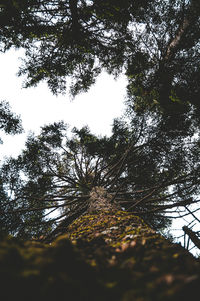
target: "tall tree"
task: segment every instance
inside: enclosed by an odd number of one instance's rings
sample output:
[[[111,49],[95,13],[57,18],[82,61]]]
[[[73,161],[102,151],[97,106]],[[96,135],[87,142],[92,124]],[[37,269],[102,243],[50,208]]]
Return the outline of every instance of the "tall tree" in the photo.
[[[44,300],[53,300],[64,295],[75,300],[139,300],[187,300],[199,291],[199,264],[179,246],[171,244],[159,236],[140,219],[139,214],[155,229],[165,225],[167,211],[181,214],[181,208],[198,202],[199,172],[199,138],[191,135],[195,130],[189,127],[184,131],[182,126],[183,114],[189,123],[188,111],[193,109],[188,102],[198,107],[198,75],[199,5],[194,1],[119,1],[115,0],[97,1],[38,1],[1,0],[1,40],[2,50],[7,50],[12,46],[25,48],[27,57],[21,74],[28,74],[27,86],[34,85],[45,78],[54,93],[65,91],[65,81],[68,76],[72,78],[71,92],[74,96],[80,91],[88,89],[102,69],[116,75],[125,70],[129,80],[128,93],[134,100],[135,109],[143,113],[148,108],[159,107],[166,112],[166,118],[161,120],[139,115],[131,121],[131,127],[116,120],[111,138],[100,138],[93,135],[86,129],[74,130],[74,136],[68,137],[65,133],[65,126],[61,123],[43,127],[40,136],[30,136],[25,149],[17,159],[9,159],[2,168],[3,178],[3,188],[7,193],[4,208],[7,215],[21,217],[14,233],[24,237],[48,233],[48,228],[56,220],[59,224],[52,234],[57,235],[68,227],[68,234],[49,246],[35,242],[18,243],[10,238],[0,244],[0,279],[3,286],[2,294],[11,299],[12,291],[5,290],[6,284],[12,285],[16,295],[25,300],[32,294],[33,299]],[[173,113],[171,102],[183,113],[178,119],[174,128],[168,113]],[[51,210],[63,209],[56,218],[46,219]],[[119,211],[120,207],[132,213]],[[68,238],[74,245],[67,243]],[[182,73],[187,69],[188,74]]]
[[[0,4],[1,10],[1,37],[0,41],[2,52],[12,47],[23,47],[26,51],[24,64],[19,73],[27,76],[26,86],[33,86],[42,80],[46,80],[51,90],[55,93],[63,92],[66,88],[66,80],[71,81],[71,92],[73,96],[82,91],[87,91],[101,71],[105,70],[116,76],[123,71],[129,80],[128,95],[133,100],[135,109],[142,110],[149,108],[154,109],[160,108],[170,113],[176,109],[184,112],[192,109],[189,104],[199,108],[199,57],[200,19],[199,15],[200,6],[197,0],[179,0],[129,1],[110,0],[102,1],[71,0],[49,1],[44,0],[26,1],[7,1],[1,0]]]
[[[113,126],[113,133],[111,137],[95,137],[86,127],[80,130],[74,129],[72,136],[67,133],[65,124],[57,123],[43,127],[39,136],[32,135],[27,139],[26,148],[17,159],[10,158],[2,167],[1,171],[4,176],[4,189],[10,193],[10,205],[12,209],[7,210],[7,214],[18,214],[22,218],[15,232],[20,236],[38,236],[46,233],[50,226],[60,225],[53,234],[59,233],[75,219],[88,211],[92,203],[91,199],[93,194],[102,192],[103,196],[107,198],[111,204],[132,212],[142,217],[155,229],[163,228],[169,220],[164,216],[170,209],[174,214],[182,212],[175,209],[198,202],[197,196],[199,192],[199,166],[198,159],[199,145],[198,141],[191,138],[174,134],[173,138],[163,130],[163,121],[154,120],[148,116],[136,117],[129,124],[116,119]],[[53,216],[51,212],[55,212],[58,214]],[[29,231],[33,224],[33,232]]]

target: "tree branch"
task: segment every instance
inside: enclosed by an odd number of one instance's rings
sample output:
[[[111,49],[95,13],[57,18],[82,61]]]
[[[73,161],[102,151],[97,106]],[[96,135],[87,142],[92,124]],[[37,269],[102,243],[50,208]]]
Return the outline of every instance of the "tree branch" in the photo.
[[[182,230],[183,228],[183,230],[189,237],[194,244],[194,245],[200,249],[200,240],[197,236],[195,232],[194,232],[186,226],[183,226]]]

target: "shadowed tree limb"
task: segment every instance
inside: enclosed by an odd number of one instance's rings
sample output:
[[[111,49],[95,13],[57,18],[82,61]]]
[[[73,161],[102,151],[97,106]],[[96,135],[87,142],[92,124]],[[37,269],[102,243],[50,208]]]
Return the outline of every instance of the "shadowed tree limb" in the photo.
[[[186,233],[194,244],[194,245],[200,249],[200,240],[196,234],[195,232],[194,232],[186,226],[182,226],[184,227],[182,228],[185,233]]]

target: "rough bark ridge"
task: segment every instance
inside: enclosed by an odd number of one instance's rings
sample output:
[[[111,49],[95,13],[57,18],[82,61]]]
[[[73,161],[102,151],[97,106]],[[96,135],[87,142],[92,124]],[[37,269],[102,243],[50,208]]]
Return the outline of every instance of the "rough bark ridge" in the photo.
[[[34,242],[20,242],[13,238],[9,238],[0,243],[0,275],[2,300],[13,300],[13,298],[23,300],[46,300],[111,301],[127,301],[186,300],[199,294],[200,274],[199,263],[195,258],[179,245],[171,243],[151,229],[138,217],[126,212],[113,210],[114,211],[105,211],[83,215],[69,227],[67,233],[59,237],[50,244]]]
[[[88,210],[89,213],[95,212],[106,211],[104,210],[110,211],[120,209],[120,208],[121,207],[112,200],[113,199],[112,195],[108,193],[104,187],[100,186],[96,186],[91,190],[90,195]]]

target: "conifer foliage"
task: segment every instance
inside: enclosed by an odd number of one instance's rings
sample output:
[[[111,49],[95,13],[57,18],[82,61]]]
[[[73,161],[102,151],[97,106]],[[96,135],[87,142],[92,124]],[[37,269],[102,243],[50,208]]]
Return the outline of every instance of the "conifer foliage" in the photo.
[[[7,216],[15,216],[15,234],[24,237],[40,236],[47,233],[59,225],[57,232],[62,231],[78,217],[95,206],[91,204],[93,194],[99,194],[99,190],[103,192],[101,199],[108,198],[110,203],[121,209],[133,212],[143,218],[155,229],[162,229],[169,221],[164,214],[171,210],[177,216],[185,206],[198,202],[198,197],[199,169],[198,155],[199,145],[198,141],[181,135],[172,137],[169,132],[167,137],[162,120],[135,116],[129,123],[121,120],[115,120],[113,126],[113,134],[109,137],[98,137],[92,134],[87,127],[78,130],[74,128],[71,134],[63,122],[56,123],[42,127],[41,132],[38,136],[30,135],[26,143],[26,147],[18,158],[8,158],[2,167],[3,183],[2,189],[9,195],[5,201],[4,211]],[[9,232],[9,225],[13,226],[8,223],[7,227]]]
[[[190,111],[190,105],[199,108],[199,76],[200,8],[199,1],[189,0],[156,0],[152,1],[110,0],[103,1],[99,0],[54,0],[50,1],[42,0],[27,1],[15,0],[0,0],[0,47],[3,52],[13,47],[25,49],[25,60],[19,72],[20,75],[26,75],[25,87],[37,85],[41,80],[46,80],[51,90],[55,93],[64,92],[66,88],[66,79],[69,83],[70,89],[72,95],[88,90],[103,69],[116,76],[122,72],[126,74],[129,82],[128,87],[128,94],[136,110],[159,109],[170,112],[175,109],[186,112]]]

